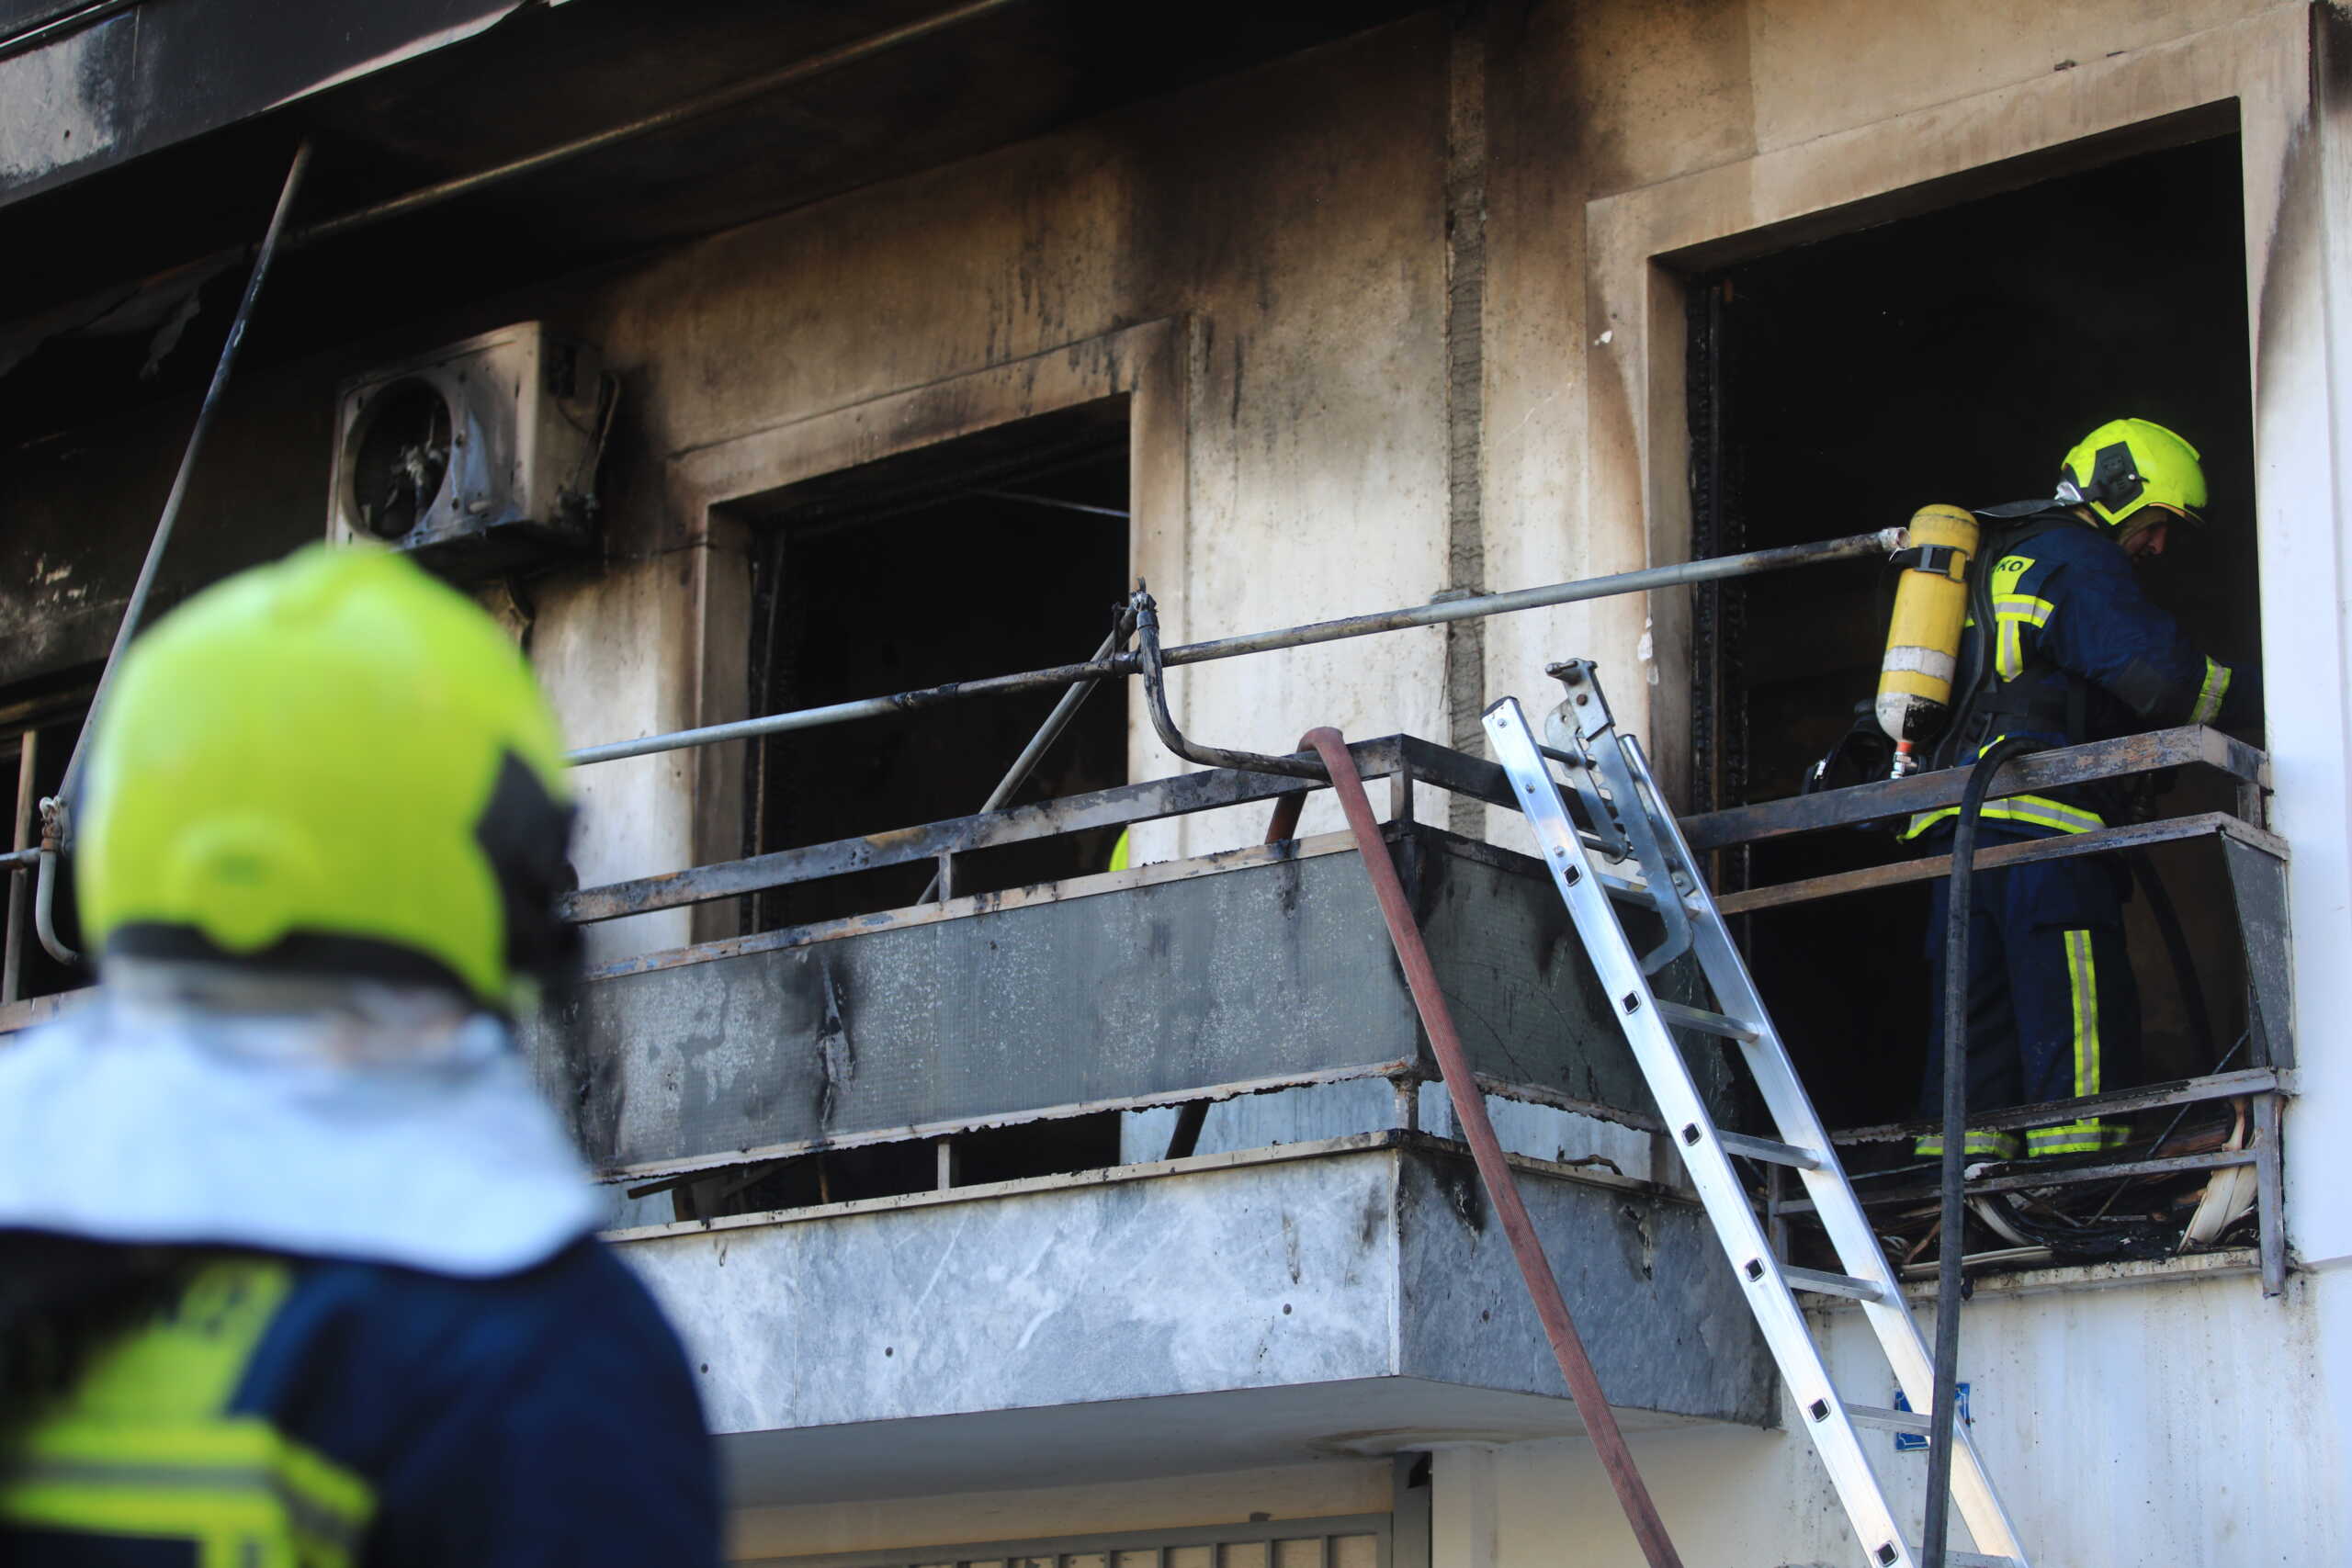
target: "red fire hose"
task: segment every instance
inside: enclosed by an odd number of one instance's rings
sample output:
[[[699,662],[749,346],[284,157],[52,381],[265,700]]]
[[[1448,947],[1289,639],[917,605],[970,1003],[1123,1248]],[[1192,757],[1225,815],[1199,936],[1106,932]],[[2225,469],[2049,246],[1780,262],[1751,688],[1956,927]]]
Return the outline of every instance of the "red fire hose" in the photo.
[[[1505,1232],[1565,1381],[1650,1568],[1680,1568],[1680,1562],[1609,1406],[1515,1183],[1441,989],[1414,916],[1355,764],[1340,730],[1320,727],[1303,737],[1301,745],[1315,750],[1324,764],[1351,829],[1452,1101],[1456,1122],[1471,1148],[1481,1182]]]

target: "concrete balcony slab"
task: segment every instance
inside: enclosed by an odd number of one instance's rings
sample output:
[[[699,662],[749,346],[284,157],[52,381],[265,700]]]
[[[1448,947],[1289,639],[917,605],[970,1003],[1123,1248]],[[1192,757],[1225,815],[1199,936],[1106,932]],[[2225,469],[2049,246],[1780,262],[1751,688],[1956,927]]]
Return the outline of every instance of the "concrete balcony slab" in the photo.
[[[1238,1468],[1444,1442],[1519,1440],[1581,1429],[1466,1155],[1420,1134],[1379,1134],[620,1235],[622,1250],[680,1325],[743,1502],[792,1503]],[[1630,1425],[1765,1421],[1773,1412],[1770,1362],[1700,1211],[1653,1188],[1526,1160],[1518,1179],[1609,1396]]]

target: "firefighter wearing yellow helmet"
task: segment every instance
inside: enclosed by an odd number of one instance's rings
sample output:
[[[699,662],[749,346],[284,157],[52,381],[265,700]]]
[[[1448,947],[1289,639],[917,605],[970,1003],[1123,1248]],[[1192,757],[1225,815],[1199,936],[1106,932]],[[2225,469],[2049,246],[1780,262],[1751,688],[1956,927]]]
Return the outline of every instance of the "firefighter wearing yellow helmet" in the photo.
[[[2102,424],[2079,442],[2064,458],[2056,500],[2085,507],[2121,542],[2141,537],[2147,529],[2176,519],[2200,521],[2207,502],[2207,487],[2197,449],[2174,432],[2151,421],[2123,418]]]
[[[569,931],[554,919],[571,807],[554,721],[514,646],[470,603],[391,554],[317,549],[223,584],[154,628],[123,666],[95,739],[75,883],[85,937],[109,956],[198,960],[438,984],[497,1010],[563,955]]]
[[[397,556],[315,547],[200,593],[130,647],[96,724],[75,870],[85,942],[101,954],[95,998],[0,1057],[0,1558],[38,1542],[44,1561],[477,1562],[717,1562],[716,1478],[684,1353],[646,1292],[593,1236],[602,1208],[512,1041],[506,1016],[567,959],[556,908],[571,809],[556,726],[522,659],[487,615]]]
[[[2197,449],[2154,421],[2125,417],[2098,425],[2064,455],[2053,497],[1977,510],[1984,530],[1970,579],[1969,624],[1958,651],[1952,716],[1932,756],[1936,767],[1964,765],[2005,736],[2052,748],[2174,725],[2213,723],[2251,711],[2253,697],[2240,671],[2206,655],[2143,590],[2134,569],[2165,553],[2171,527],[2201,522],[2209,493]],[[2131,1082],[2139,1050],[2138,996],[2123,946],[2120,878],[2106,859],[2079,856],[1975,874],[1969,945],[1968,1107],[1973,1111],[2090,1095]],[[1980,844],[2092,831],[2116,819],[2121,798],[2095,785],[1991,800],[1984,808]],[[2085,1118],[2025,1133],[1971,1132],[1968,1153],[1980,1158],[2082,1154],[2116,1147],[2129,1131],[2113,1120]],[[1928,851],[1949,851],[1953,808],[1917,815],[1904,836]],[[1933,1009],[1921,1113],[1933,1116],[1940,1103],[1941,1008]],[[1948,884],[1937,881],[1930,925],[1931,995],[1940,998]],[[1940,1138],[1921,1141],[1921,1156],[1940,1153]]]

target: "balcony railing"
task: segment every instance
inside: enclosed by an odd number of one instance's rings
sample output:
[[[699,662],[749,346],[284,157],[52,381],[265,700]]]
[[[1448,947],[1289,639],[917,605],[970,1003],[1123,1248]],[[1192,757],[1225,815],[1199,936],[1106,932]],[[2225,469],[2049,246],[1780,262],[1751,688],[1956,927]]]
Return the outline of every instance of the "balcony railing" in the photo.
[[[2204,812],[1984,849],[1978,864],[1989,867],[2209,838],[2221,847],[2245,955],[2249,1027],[2243,1068],[1973,1118],[1980,1126],[2007,1128],[2235,1099],[2250,1102],[2254,1135],[2245,1147],[2169,1156],[2154,1145],[2134,1159],[1984,1170],[1968,1187],[1976,1195],[2252,1165],[2256,1172],[2260,1263],[2267,1289],[2280,1288],[2286,1269],[2278,1139],[2280,1102],[2294,1087],[2283,842],[2259,824],[2267,765],[2261,753],[2210,728],[2188,727],[2034,754],[2004,766],[1992,798],[2163,770],[2193,769],[2235,785],[2242,813]],[[571,904],[576,919],[612,919],[1057,834],[1124,826],[1264,800],[1276,806],[1276,844],[711,943],[606,965],[606,979],[768,952],[811,948],[844,936],[896,930],[1344,852],[1342,840],[1286,840],[1298,801],[1321,783],[1255,771],[1216,770],[584,890]],[[627,1163],[640,1181],[864,1142],[953,1136],[974,1128],[1111,1109],[1213,1100],[1269,1089],[1383,1077],[1396,1086],[1395,1126],[1413,1126],[1414,1088],[1431,1075],[1418,1051],[1393,1049],[1328,1062],[1295,1061],[1238,1076],[1138,1082],[1126,1092],[911,1119],[894,1127],[820,1131],[793,1142]],[[1707,814],[1683,823],[1694,848],[1711,850],[1861,824],[1956,803],[1969,773],[1956,770]],[[1400,825],[1412,819],[1416,792],[1430,786],[1506,807],[1513,805],[1503,774],[1490,763],[1409,737],[1387,737],[1351,748],[1365,775],[1390,780],[1389,815]],[[1949,858],[1927,856],[1722,897],[1726,913],[1770,911],[1950,874]],[[1640,1096],[1615,1083],[1600,1098],[1506,1066],[1525,1054],[1503,1049],[1481,1064],[1487,1092],[1655,1131]],[[1934,1190],[1925,1178],[1900,1176],[1863,1186],[1870,1203],[1913,1201]],[[1843,1131],[1846,1145],[1913,1138],[1934,1128],[1904,1122]],[[1774,1188],[1769,1201],[1776,1224],[1806,1212]]]

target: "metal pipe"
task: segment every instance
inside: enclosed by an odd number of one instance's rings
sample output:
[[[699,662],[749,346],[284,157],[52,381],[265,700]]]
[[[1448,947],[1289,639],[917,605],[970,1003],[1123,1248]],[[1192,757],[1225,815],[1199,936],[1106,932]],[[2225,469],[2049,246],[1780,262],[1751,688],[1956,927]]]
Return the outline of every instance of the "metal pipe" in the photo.
[[[291,238],[298,246],[333,239],[463,197],[590,153],[660,132],[766,95],[790,84],[828,72],[969,20],[1019,4],[1022,0],[972,0],[967,4],[850,42],[685,100],[656,113],[503,164],[442,181],[305,227]]]
[[[982,813],[999,810],[1027,778],[1044,753],[1058,737],[1099,682],[1091,679],[1072,683],[980,807]],[[1093,657],[1098,661],[1119,649],[1134,633],[1136,614],[1132,604],[1122,606],[1112,631],[1099,646]],[[952,852],[940,856],[940,870],[915,903],[929,904],[952,877]]]
[[[214,420],[259,294],[279,244],[287,220],[312,152],[307,140],[298,146],[187,442],[178,468],[91,701],[85,720],[75,740],[52,808],[45,802],[44,816],[59,816],[62,831],[70,834],[69,810],[75,795],[90,735],[97,722],[124,649],[138,629],[205,438]],[[51,874],[44,862],[43,876]]]
[[[998,810],[1026,780],[1045,752],[1058,737],[1099,683],[1091,680],[1072,683],[982,806],[981,811]],[[1094,656],[1097,660],[1121,649],[1134,634],[1136,617],[1132,606],[1122,607],[1114,630],[1104,640]]]
[[[1167,701],[1163,656],[1159,638],[1155,602],[1140,584],[1134,597],[1138,630],[1138,648],[1149,716],[1163,744],[1174,756],[1206,766],[1278,774],[1323,782],[1327,775],[1319,765],[1303,757],[1279,757],[1209,746],[1190,740],[1175,724]]]
[[[0,1005],[18,1000],[22,984],[22,963],[28,888],[21,873],[13,870],[8,874],[5,952],[0,952]],[[32,843],[40,730],[28,728],[19,738],[18,778],[13,825],[13,855],[19,858],[30,852],[34,867],[38,865],[38,847]]]
[[[1310,787],[1301,781],[1226,770],[1189,772],[1073,796],[1016,805],[993,812],[663,873],[565,894],[558,901],[564,919],[584,922],[611,919],[879,867],[935,861],[942,852],[970,851],[1264,800]],[[1361,744],[1360,768],[1372,776],[1385,777],[1407,766],[1419,770],[1420,760],[1439,748],[1398,735]],[[1451,753],[1434,759],[1441,769]],[[1467,771],[1445,770],[1450,778]]]
[[[1891,552],[1901,548],[1905,530],[1897,526],[1825,541],[1650,568],[1575,581],[1470,597],[1329,621],[1269,633],[1244,635],[1169,649],[1165,662],[1173,666],[1520,611],[1629,593],[1738,578],[1826,561]]]
[[[1339,729],[1323,728],[1309,731],[1301,741],[1318,755],[1348,821],[1450,1096],[1457,1124],[1470,1146],[1481,1182],[1510,1244],[1572,1398],[1650,1568],[1680,1568],[1680,1562],[1613,1416],[1509,1167],[1394,862],[1372,809],[1361,775]]]
[[[1160,657],[1163,666],[1171,667],[1618,595],[1748,576],[1805,565],[1892,551],[1901,547],[1904,530],[1890,528],[1830,540],[1657,567],[1568,582],[1454,600],[1166,649]],[[973,696],[1003,694],[1069,684],[1080,680],[1137,674],[1142,669],[1140,652],[1075,664],[960,682],[583,748],[569,754],[570,762],[581,766],[906,712]]]
[[[972,495],[991,499],[1004,500],[1054,509],[1125,520],[1132,518],[1129,510],[1081,502],[1044,495],[989,489],[970,491]]]
[[[80,963],[80,953],[63,942],[57,933],[54,926],[53,901],[58,871],[59,852],[52,836],[45,823],[42,843],[39,851],[37,879],[34,901],[34,920],[36,934],[43,948],[59,963],[71,965]]]

